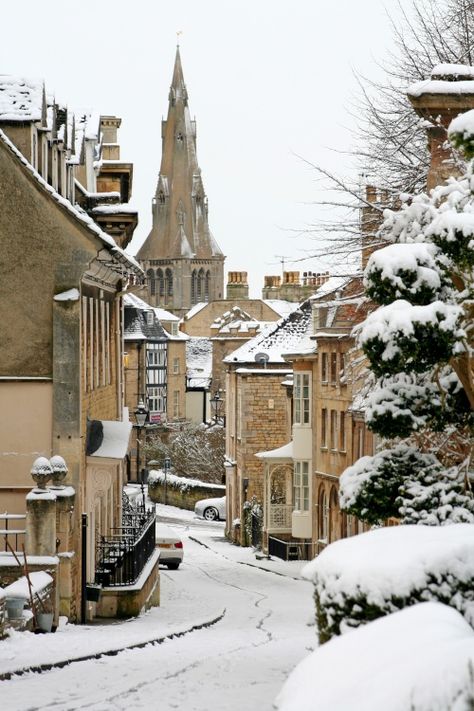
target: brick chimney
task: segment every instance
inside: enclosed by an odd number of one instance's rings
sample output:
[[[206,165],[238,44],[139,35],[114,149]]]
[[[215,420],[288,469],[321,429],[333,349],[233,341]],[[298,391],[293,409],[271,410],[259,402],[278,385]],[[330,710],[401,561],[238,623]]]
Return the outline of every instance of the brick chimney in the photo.
[[[447,140],[447,129],[451,121],[458,115],[474,108],[474,67],[459,65],[442,64],[433,68],[430,80],[419,82],[410,86],[407,91],[408,97],[416,113],[428,122],[426,127],[431,158],[427,181],[427,188],[431,189],[445,180],[450,176],[459,174],[454,161],[451,147]]]
[[[247,278],[247,272],[243,271],[233,271],[228,273],[228,281],[226,291],[226,296],[227,300],[247,300],[249,297],[249,288]]]

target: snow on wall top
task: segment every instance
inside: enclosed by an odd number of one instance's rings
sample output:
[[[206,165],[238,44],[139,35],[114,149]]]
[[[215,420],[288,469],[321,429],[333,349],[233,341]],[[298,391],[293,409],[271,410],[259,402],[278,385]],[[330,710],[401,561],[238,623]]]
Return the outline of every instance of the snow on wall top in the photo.
[[[201,337],[190,337],[186,343],[186,359],[188,387],[209,387],[212,375],[212,343],[209,338]]]
[[[42,99],[43,85],[41,81],[33,79],[7,75],[0,75],[0,120],[7,121],[40,121],[42,116]]]
[[[453,79],[460,77],[474,79],[474,67],[469,65],[459,64],[441,63],[434,66],[431,72],[431,79],[439,79],[442,77],[453,77]]]

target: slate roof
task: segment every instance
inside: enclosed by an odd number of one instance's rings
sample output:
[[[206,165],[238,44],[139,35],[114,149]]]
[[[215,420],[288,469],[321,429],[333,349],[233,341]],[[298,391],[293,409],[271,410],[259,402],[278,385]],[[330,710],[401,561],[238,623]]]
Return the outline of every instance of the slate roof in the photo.
[[[311,302],[309,298],[288,316],[275,323],[269,325],[263,329],[261,333],[257,335],[224,359],[225,363],[255,363],[257,354],[264,353],[269,357],[268,363],[281,363],[285,362],[282,354],[300,351],[303,339],[310,336],[312,332],[312,313]],[[308,342],[308,346],[314,350],[314,344]]]
[[[146,305],[148,309],[143,309],[125,302],[124,315],[124,340],[129,341],[149,340],[152,341],[167,341],[168,337],[156,315],[153,308]],[[149,324],[147,314],[153,314],[153,322]]]

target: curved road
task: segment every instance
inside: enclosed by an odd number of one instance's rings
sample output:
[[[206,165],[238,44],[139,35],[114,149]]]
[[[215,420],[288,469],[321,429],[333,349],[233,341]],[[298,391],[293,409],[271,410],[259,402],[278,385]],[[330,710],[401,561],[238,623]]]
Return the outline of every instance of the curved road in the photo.
[[[270,710],[274,699],[290,671],[316,644],[311,586],[307,583],[237,563],[191,540],[187,536],[200,538],[205,529],[215,531],[216,537],[222,537],[222,524],[177,518],[175,511],[167,517],[182,534],[185,548],[185,560],[178,571],[162,570],[162,615],[175,604],[184,605],[189,613],[200,620],[207,613],[210,619],[225,611],[223,618],[214,625],[156,645],[120,653],[115,656],[77,663],[41,674],[30,674],[0,683],[1,707],[13,711],[92,709],[96,711],[155,709],[189,711],[243,711]],[[159,637],[159,619],[149,613],[150,625],[155,625]],[[128,642],[124,631],[124,646]]]

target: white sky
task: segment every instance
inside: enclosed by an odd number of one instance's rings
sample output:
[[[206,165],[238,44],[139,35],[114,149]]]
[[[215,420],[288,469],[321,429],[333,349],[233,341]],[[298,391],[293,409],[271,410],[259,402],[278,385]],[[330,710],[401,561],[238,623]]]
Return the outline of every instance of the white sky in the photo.
[[[134,162],[133,201],[139,210],[140,223],[131,247],[134,252],[149,233],[151,221],[151,206],[161,159],[161,118],[166,116],[176,43],[176,31],[181,30],[181,54],[191,113],[197,119],[198,157],[209,202],[209,222],[214,235],[227,257],[225,270],[248,270],[252,295],[259,297],[264,275],[282,272],[276,254],[298,259],[312,246],[310,240],[295,233],[317,219],[318,208],[310,204],[316,194],[315,174],[297,155],[341,173],[350,171],[350,160],[339,152],[350,148],[353,119],[347,111],[356,88],[354,68],[374,78],[379,72],[374,60],[382,58],[391,44],[391,33],[385,8],[395,14],[398,0],[336,0],[327,3],[316,0],[154,0],[114,1],[26,0],[3,7],[0,49],[0,72],[44,78],[48,90],[73,108],[90,107],[103,114],[116,114],[124,119],[119,135],[123,158]],[[285,268],[320,270],[328,266],[309,261],[293,267],[289,260]]]

